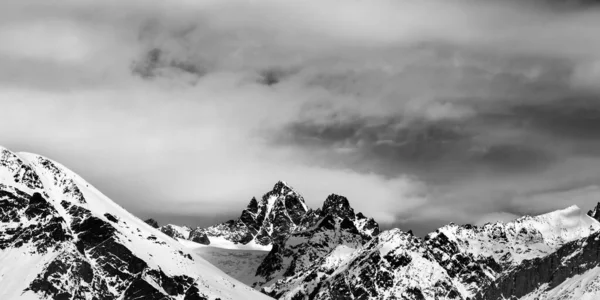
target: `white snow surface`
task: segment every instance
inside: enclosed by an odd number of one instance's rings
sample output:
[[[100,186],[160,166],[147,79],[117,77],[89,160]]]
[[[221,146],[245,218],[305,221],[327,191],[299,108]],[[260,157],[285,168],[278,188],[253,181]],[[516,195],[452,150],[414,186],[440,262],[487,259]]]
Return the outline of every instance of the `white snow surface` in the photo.
[[[192,241],[186,240],[179,240],[183,245],[189,248],[194,249],[198,248],[207,247],[219,249],[236,250],[263,251],[267,252],[271,250],[272,245],[263,245],[257,244],[254,240],[246,244],[235,243],[230,241],[223,237],[214,237],[210,236],[210,245],[205,245],[197,243]]]
[[[564,209],[536,216],[526,216],[505,223],[501,222],[489,223],[479,227],[469,228],[452,224],[442,227],[438,231],[444,234],[451,240],[457,242],[463,252],[484,256],[491,256],[498,262],[515,265],[525,260],[545,256],[555,251],[566,243],[586,237],[600,229],[600,223],[585,214],[583,210],[576,206],[572,206]],[[437,231],[429,235],[438,235]]]
[[[258,279],[255,275],[258,268],[269,252],[261,250],[235,249],[228,249],[207,246],[192,248],[195,253],[214,265],[232,277],[247,285],[250,285]]]
[[[111,223],[116,228],[119,241],[152,268],[160,269],[169,276],[186,275],[195,279],[201,292],[212,298],[231,299],[272,299],[239,282],[208,262],[180,243],[142,221],[111,200],[79,176],[60,164],[39,155],[28,153],[14,153],[0,146],[0,160],[14,160],[4,164],[0,161],[0,183],[17,188],[29,194],[40,192],[55,208],[64,219],[69,221],[70,217],[59,203],[65,200],[90,210],[95,216],[105,220],[104,214],[109,213],[118,219],[119,223]],[[56,254],[51,252],[44,255],[30,255],[26,247],[0,250],[0,299],[18,300],[23,299],[40,299],[40,295],[35,295],[30,292],[22,294],[23,289],[37,276],[42,267],[53,259]],[[21,181],[15,182],[15,172],[26,172],[31,168],[40,178],[44,188],[30,188]],[[193,261],[187,258],[179,252],[193,255]],[[72,187],[78,187],[80,194],[73,190]],[[149,236],[154,236],[157,240],[148,240]],[[55,167],[49,167],[48,163]]]

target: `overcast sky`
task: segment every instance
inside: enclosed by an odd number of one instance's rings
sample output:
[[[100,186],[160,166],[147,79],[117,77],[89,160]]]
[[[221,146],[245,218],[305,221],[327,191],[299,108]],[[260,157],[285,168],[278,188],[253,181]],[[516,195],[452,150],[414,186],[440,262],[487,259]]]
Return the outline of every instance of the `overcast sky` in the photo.
[[[576,204],[587,211],[600,199],[600,14],[593,5],[564,5],[541,1],[405,0],[174,0],[170,1],[4,0],[0,12],[0,144],[13,150],[39,153],[58,161],[77,172],[118,203],[140,217],[154,217],[163,222],[207,225],[239,215],[252,196],[260,197],[279,180],[285,180],[303,194],[310,207],[318,208],[329,193],[346,195],[356,210],[376,218],[386,229],[392,226],[423,233],[449,222],[475,224],[546,212]]]

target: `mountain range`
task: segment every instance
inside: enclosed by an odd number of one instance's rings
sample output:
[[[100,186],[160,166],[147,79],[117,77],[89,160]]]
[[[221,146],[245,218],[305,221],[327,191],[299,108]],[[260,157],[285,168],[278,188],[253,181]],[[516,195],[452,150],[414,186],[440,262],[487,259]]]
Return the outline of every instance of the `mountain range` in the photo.
[[[177,299],[186,300],[209,299],[328,299],[401,299],[412,300],[435,299],[490,300],[502,299],[551,300],[600,299],[600,204],[586,213],[576,205],[537,216],[524,216],[508,222],[488,223],[482,226],[449,224],[421,237],[398,228],[381,232],[377,221],[353,210],[349,198],[335,194],[329,195],[318,209],[309,208],[300,193],[281,180],[258,200],[253,197],[237,219],[204,228],[193,228],[172,224],[162,226],[152,219],[142,221],[105,196],[78,175],[53,160],[30,153],[16,153],[0,147],[0,299]]]

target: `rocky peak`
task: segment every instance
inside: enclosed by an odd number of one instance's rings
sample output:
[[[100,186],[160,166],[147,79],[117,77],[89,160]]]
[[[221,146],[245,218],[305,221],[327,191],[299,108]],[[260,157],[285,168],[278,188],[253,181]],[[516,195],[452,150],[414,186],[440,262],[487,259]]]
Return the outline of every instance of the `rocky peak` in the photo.
[[[6,169],[13,179],[15,183],[20,183],[24,184],[28,188],[33,190],[36,189],[42,189],[43,185],[38,175],[31,166],[27,164],[16,154],[5,148],[0,147],[0,169]],[[0,176],[2,175],[0,171]]]
[[[161,232],[175,239],[188,239],[190,238],[190,234],[192,230],[190,227],[184,226],[180,226],[169,224],[159,228]]]
[[[258,202],[254,196],[249,203],[246,209],[249,212],[255,214],[258,212]]]
[[[278,181],[274,186],[271,192],[275,194],[284,195],[288,194],[292,192],[296,192],[284,181]]]
[[[329,214],[337,216],[341,218],[347,218],[353,220],[356,218],[353,208],[350,205],[348,200],[346,197],[335,194],[330,194],[326,199],[323,205],[322,209],[322,213],[326,215],[330,215]]]
[[[151,226],[151,227],[155,228],[159,228],[159,225],[157,221],[151,218],[147,219],[144,222]]]
[[[212,237],[217,238],[223,238],[235,244],[247,244],[253,241],[261,245],[269,245],[287,235],[298,227],[308,210],[303,197],[284,181],[278,181],[270,191],[263,195],[260,201],[253,197],[238,219],[229,221],[206,228],[198,228],[192,231],[190,239],[194,236],[202,236],[204,242]]]
[[[588,211],[587,215],[593,218],[598,221],[600,221],[600,202],[599,202],[594,209]]]

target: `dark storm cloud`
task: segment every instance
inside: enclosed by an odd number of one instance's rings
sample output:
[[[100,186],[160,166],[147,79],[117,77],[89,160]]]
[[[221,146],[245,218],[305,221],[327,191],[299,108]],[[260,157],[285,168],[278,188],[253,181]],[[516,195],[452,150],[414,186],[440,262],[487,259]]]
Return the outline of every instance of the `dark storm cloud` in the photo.
[[[520,119],[529,127],[540,130],[550,135],[569,140],[600,140],[600,94],[577,94],[577,93],[567,98],[536,105],[524,104],[513,107],[511,111],[514,115],[514,119]]]
[[[516,144],[500,141],[480,143],[476,136],[486,133],[468,122],[436,122],[402,125],[394,122],[394,119],[372,124],[367,120],[354,119],[346,122],[336,122],[332,124],[298,123],[289,125],[281,135],[280,143],[291,143],[303,147],[320,147],[334,151],[338,159],[357,157],[369,161],[371,168],[365,171],[374,171],[389,176],[406,170],[430,179],[450,181],[460,174],[487,172],[492,173],[529,173],[538,171],[551,165],[555,159],[554,155],[548,147],[528,143]]]

